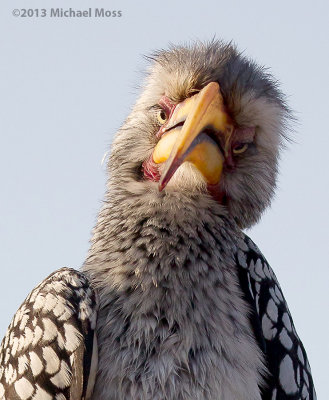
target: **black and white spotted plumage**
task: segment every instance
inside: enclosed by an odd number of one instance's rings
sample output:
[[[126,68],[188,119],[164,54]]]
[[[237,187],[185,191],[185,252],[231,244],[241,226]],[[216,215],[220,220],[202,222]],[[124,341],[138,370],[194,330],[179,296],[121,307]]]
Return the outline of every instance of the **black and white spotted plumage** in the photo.
[[[72,269],[64,268],[52,274],[33,290],[16,313],[0,346],[0,400],[74,400],[86,399],[91,395],[95,370],[95,357],[97,349],[94,339],[94,332],[97,316],[97,310],[95,294],[86,278],[83,274]],[[270,374],[262,391],[262,400],[316,400],[310,368],[303,345],[297,334],[289,311],[275,274],[255,244],[246,236],[236,256],[240,283],[245,299],[251,307],[250,319],[254,334],[261,349],[265,355],[268,370]]]
[[[0,400],[46,400],[85,399],[88,391],[88,381],[92,376],[92,359],[95,364],[96,346],[94,340],[94,332],[96,321],[96,302],[95,295],[84,275],[72,269],[64,268],[49,276],[30,293],[15,315],[0,346]]]
[[[260,67],[244,57],[231,45],[213,41],[185,47],[179,46],[155,54],[144,90],[113,143],[108,165],[109,176],[105,200],[94,229],[89,252],[81,273],[70,269],[59,270],[41,283],[29,296],[15,315],[0,349],[0,400],[195,400],[317,400],[305,351],[296,331],[276,277],[259,250],[241,231],[257,222],[270,202],[275,190],[279,156],[285,138],[290,112],[275,80]],[[235,134],[225,139],[225,149],[221,130],[207,128],[203,132],[212,142],[215,134],[217,149],[224,161],[222,176],[214,192],[196,168],[184,162],[164,190],[159,191],[157,179],[164,171],[163,164],[155,168],[152,156],[163,127],[155,117],[163,104],[178,107],[211,84],[218,85],[228,115],[235,120],[234,131],[243,142],[230,142]]]
[[[251,308],[250,320],[255,336],[265,356],[270,375],[267,378],[267,382],[262,394],[262,400],[316,400],[316,396],[311,373],[310,367],[304,347],[298,336],[286,302],[275,274],[260,251],[250,238],[245,235],[244,247],[237,252],[237,263],[239,267],[239,276],[241,287]]]

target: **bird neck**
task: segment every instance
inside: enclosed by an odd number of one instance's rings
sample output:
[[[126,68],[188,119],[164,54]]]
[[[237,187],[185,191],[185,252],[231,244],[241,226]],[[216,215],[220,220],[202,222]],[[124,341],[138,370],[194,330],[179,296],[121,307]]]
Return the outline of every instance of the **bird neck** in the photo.
[[[232,259],[236,242],[235,238],[240,232],[234,223],[228,216],[224,208],[209,196],[201,193],[193,194],[171,191],[159,192],[155,183],[146,181],[142,188],[138,185],[133,188],[128,186],[123,190],[114,186],[110,188],[94,229],[89,253],[83,267],[84,272],[89,276],[95,287],[102,291],[107,292],[113,289],[120,290],[126,290],[132,286],[151,284],[158,285],[167,277],[182,273],[193,264],[198,265],[198,261],[207,258],[209,262],[216,264],[213,259],[216,248],[217,257],[228,258]],[[193,273],[189,271],[188,276],[193,280],[198,280],[198,274],[203,272],[193,265]]]

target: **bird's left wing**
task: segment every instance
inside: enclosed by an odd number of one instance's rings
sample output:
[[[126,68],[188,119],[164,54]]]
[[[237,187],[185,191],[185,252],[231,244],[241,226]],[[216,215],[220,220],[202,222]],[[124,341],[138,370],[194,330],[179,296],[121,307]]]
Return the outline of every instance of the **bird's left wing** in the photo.
[[[304,347],[298,336],[286,302],[275,274],[260,251],[250,238],[246,236],[237,255],[237,263],[239,267],[239,279],[245,297],[251,308],[250,320],[256,338],[265,355],[267,365],[270,375],[267,380],[267,387],[263,389],[262,400],[316,400],[316,397],[310,367]]]
[[[31,292],[15,315],[0,346],[0,400],[82,400],[88,398],[92,389],[97,361],[97,346],[94,331],[96,322],[97,304],[94,292],[83,274],[73,269],[64,268],[53,273]]]

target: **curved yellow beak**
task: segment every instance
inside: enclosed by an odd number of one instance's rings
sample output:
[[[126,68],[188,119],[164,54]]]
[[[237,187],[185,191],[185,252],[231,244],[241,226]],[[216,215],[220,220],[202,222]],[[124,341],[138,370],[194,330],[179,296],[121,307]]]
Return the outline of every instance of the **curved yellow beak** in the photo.
[[[230,138],[234,129],[231,119],[226,111],[218,82],[211,82],[197,94],[189,98],[177,105],[170,119],[162,129],[164,133],[155,148],[153,154],[153,159],[155,163],[166,163],[159,185],[160,191],[164,188],[180,165],[184,162],[190,162],[195,165],[203,175],[208,184],[213,185],[219,183],[223,167],[224,158]]]

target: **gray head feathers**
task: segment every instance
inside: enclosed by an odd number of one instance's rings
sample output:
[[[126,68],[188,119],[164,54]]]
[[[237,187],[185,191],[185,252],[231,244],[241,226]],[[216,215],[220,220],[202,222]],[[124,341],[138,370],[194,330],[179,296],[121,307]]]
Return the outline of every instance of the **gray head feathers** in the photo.
[[[256,133],[254,143],[244,154],[237,158],[235,171],[225,171],[221,180],[221,189],[225,192],[227,200],[224,208],[241,228],[249,227],[258,221],[266,207],[270,204],[276,185],[279,153],[285,138],[290,114],[283,95],[280,91],[277,83],[267,71],[239,53],[234,45],[216,41],[205,43],[198,42],[188,46],[171,46],[168,50],[158,51],[149,58],[151,63],[142,93],[131,113],[117,135],[113,144],[109,165],[110,176],[109,180],[110,190],[117,189],[128,191],[143,193],[150,186],[145,181],[141,173],[141,165],[151,154],[157,142],[156,134],[158,127],[153,108],[165,93],[174,103],[179,102],[192,95],[211,81],[215,81],[219,83],[224,100],[230,113],[237,124],[243,126],[256,126]],[[192,193],[203,191],[207,195],[205,188],[196,172],[181,169],[183,184],[167,190],[179,190]]]
[[[214,41],[210,43],[196,43],[190,46],[172,46],[169,50],[157,52],[150,58],[151,64],[139,99],[114,140],[108,164],[109,177],[107,194],[94,231],[91,248],[83,269],[100,295],[98,330],[100,362],[95,398],[109,399],[109,392],[117,399],[229,399],[260,400],[259,388],[264,370],[263,358],[254,338],[250,334],[249,320],[238,282],[234,256],[243,236],[239,228],[249,227],[257,221],[273,196],[277,173],[277,164],[289,112],[274,80],[261,68],[238,53],[234,46]],[[234,170],[223,170],[220,186],[226,197],[226,202],[220,203],[209,193],[202,177],[187,163],[182,164],[165,190],[159,192],[157,182],[145,178],[143,163],[150,158],[158,141],[157,134],[159,127],[154,108],[165,94],[173,103],[181,102],[214,81],[218,82],[226,105],[236,125],[256,127],[254,142],[244,153],[236,157]]]

